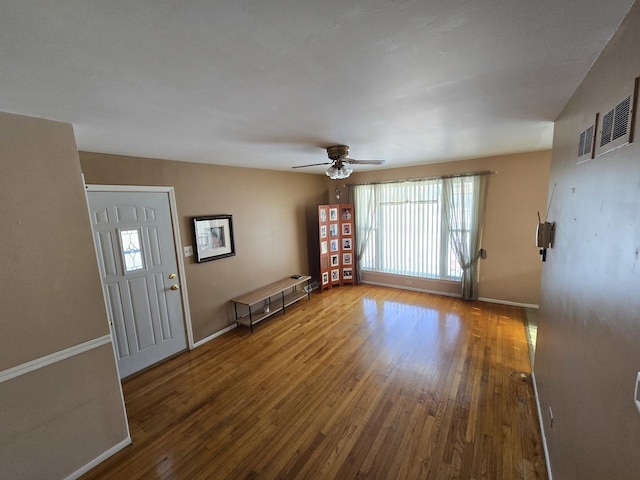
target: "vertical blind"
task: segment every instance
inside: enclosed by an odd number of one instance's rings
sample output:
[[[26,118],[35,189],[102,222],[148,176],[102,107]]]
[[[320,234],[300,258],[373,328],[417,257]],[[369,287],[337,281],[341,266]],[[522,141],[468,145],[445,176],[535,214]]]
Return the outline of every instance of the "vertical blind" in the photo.
[[[464,177],[453,185],[463,185],[464,188],[453,187],[441,179],[434,179],[354,186],[353,193],[356,213],[357,257],[359,270],[449,280],[461,280],[462,269],[454,251],[445,216],[460,214],[456,209],[473,201],[474,177]],[[443,195],[453,195],[454,203],[443,201]],[[458,232],[468,243],[469,231]],[[464,209],[464,215],[468,215],[469,209]],[[443,190],[453,188],[453,192]]]

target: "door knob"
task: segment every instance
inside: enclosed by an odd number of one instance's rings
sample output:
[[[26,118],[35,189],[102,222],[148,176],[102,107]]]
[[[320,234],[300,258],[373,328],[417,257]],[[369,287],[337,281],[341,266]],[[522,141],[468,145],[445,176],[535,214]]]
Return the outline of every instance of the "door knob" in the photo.
[[[176,278],[176,274],[175,273],[171,273],[168,278],[171,279],[172,279]]]
[[[179,290],[179,286],[175,284],[170,287],[172,291],[173,290]]]

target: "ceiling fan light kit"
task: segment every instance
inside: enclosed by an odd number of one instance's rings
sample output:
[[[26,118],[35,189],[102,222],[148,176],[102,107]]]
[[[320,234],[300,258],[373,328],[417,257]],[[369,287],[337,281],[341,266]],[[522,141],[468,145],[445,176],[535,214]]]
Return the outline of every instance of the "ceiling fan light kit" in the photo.
[[[329,178],[334,179],[344,179],[348,177],[352,173],[353,169],[345,166],[341,165],[337,167],[333,165],[327,169],[325,173]]]
[[[326,148],[328,157],[332,161],[322,163],[298,166],[291,167],[293,168],[301,168],[328,164],[332,164],[325,172],[328,177],[332,179],[347,179],[354,170],[345,164],[358,164],[381,165],[385,163],[384,160],[357,160],[346,157],[349,153],[349,146],[345,145],[334,145]]]

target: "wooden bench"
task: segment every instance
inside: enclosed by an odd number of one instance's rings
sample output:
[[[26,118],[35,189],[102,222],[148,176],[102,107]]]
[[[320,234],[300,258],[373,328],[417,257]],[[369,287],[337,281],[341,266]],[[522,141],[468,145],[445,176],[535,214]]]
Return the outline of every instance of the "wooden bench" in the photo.
[[[280,311],[284,314],[287,307],[305,297],[310,298],[310,289],[297,290],[299,286],[306,282],[308,287],[310,276],[301,276],[298,278],[287,278],[264,286],[240,296],[236,297],[231,300],[234,304],[236,325],[242,324],[250,327],[251,332],[253,333],[253,325],[270,316]]]

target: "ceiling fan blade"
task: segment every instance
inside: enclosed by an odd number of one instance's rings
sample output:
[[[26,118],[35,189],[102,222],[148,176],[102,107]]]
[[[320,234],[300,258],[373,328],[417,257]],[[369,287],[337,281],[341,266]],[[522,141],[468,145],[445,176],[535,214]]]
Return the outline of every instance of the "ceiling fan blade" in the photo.
[[[324,163],[319,163],[304,165],[290,167],[295,169],[297,168],[314,167],[312,166],[328,165],[334,163],[332,162],[322,162]]]
[[[346,158],[342,160],[344,163],[353,164],[360,164],[379,165],[383,165],[385,162],[385,160],[357,160],[349,158]]]

